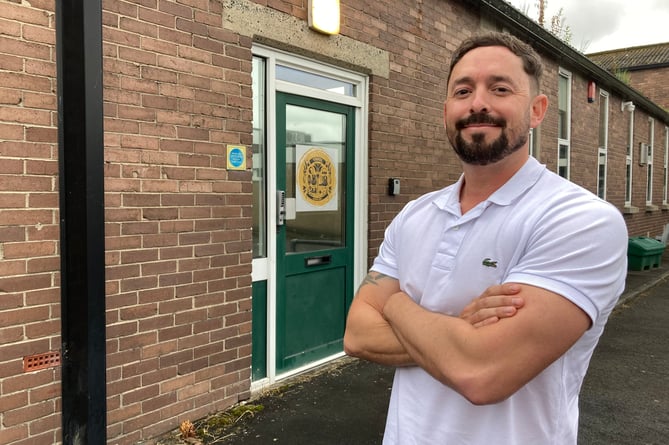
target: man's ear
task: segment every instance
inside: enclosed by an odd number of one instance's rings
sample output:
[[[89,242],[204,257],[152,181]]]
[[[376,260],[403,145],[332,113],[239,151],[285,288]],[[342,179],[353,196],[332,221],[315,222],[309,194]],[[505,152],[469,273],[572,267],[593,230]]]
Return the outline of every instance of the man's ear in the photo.
[[[530,127],[535,128],[542,122],[545,116],[548,106],[548,100],[547,96],[543,94],[538,94],[540,95],[535,96],[532,102],[531,106]]]

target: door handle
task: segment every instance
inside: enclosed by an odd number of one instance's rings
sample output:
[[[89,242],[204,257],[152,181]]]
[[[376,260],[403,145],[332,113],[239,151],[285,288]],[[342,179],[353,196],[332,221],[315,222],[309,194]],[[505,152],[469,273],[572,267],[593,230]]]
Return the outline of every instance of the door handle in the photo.
[[[286,210],[286,204],[285,191],[276,191],[276,225],[281,226],[285,224]]]
[[[331,255],[326,255],[322,256],[318,256],[310,257],[305,258],[305,265],[306,267],[310,267],[330,264],[331,260]]]

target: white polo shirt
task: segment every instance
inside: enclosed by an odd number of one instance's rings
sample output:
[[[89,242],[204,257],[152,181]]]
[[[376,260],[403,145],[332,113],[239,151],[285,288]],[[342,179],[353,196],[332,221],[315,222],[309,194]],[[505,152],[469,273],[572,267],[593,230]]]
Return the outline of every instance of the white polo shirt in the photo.
[[[524,445],[575,445],[578,425],[578,395],[590,358],[610,313],[623,290],[626,273],[627,230],[620,212],[611,205],[587,191],[549,171],[531,157],[519,172],[485,201],[462,216],[458,197],[463,178],[447,188],[423,196],[407,204],[390,225],[372,269],[398,279],[402,290],[426,309],[457,316],[465,305],[491,285],[506,282],[524,283],[550,290],[567,298],[585,311],[592,320],[592,326],[568,352],[507,400],[493,405],[476,406],[417,367],[398,368],[395,376],[383,444]]]

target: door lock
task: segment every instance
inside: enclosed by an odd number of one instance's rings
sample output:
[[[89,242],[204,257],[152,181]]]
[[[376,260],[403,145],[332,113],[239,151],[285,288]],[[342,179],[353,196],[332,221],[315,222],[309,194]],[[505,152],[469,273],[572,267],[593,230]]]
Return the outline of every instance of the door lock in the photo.
[[[276,191],[276,226],[282,226],[285,224],[286,212],[286,204],[285,191]]]

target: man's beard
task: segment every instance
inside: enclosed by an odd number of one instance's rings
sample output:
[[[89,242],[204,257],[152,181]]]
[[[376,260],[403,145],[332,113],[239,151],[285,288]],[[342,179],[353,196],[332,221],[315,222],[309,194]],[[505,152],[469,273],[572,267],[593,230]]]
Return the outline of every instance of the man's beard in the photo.
[[[448,137],[456,153],[464,163],[475,165],[486,165],[497,162],[513,153],[525,145],[527,141],[529,132],[529,121],[527,125],[527,131],[523,131],[517,136],[515,141],[510,142],[507,133],[506,120],[501,118],[494,118],[487,114],[483,113],[477,113],[469,116],[468,118],[459,120],[455,123],[455,137],[449,132]],[[501,135],[490,143],[485,143],[485,135],[482,133],[473,133],[471,142],[464,141],[461,132],[468,124],[482,123],[495,125],[501,128]]]

